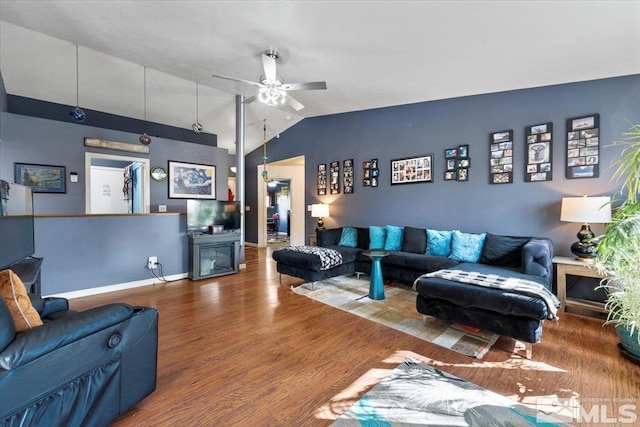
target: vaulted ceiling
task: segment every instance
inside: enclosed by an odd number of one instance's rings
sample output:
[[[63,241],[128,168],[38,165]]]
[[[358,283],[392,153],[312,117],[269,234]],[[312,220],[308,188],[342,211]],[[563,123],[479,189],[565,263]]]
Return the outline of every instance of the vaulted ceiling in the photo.
[[[268,139],[307,117],[494,92],[558,84],[640,73],[640,1],[213,1],[4,1],[0,2],[0,67],[7,93],[75,106],[77,97],[81,107],[141,119],[146,120],[190,129],[197,118],[207,132],[218,134],[219,146],[235,152],[235,94],[253,96],[256,88],[212,77],[214,73],[258,82],[262,73],[261,54],[268,49],[279,50],[278,75],[286,82],[327,81],[328,90],[292,93],[306,108],[282,111],[256,102],[246,105],[246,152],[262,144],[262,120],[267,119]],[[78,77],[76,81],[76,44],[78,44]]]

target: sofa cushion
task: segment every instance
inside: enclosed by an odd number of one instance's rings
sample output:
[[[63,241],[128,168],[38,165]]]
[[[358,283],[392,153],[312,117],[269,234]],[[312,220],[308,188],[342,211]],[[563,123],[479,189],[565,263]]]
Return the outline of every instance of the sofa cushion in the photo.
[[[369,249],[380,249],[384,248],[385,243],[386,239],[386,227],[374,226],[370,226],[369,229],[370,236],[370,240]]]
[[[478,262],[483,264],[494,265],[516,268],[520,267],[522,263],[522,247],[531,239],[528,237],[521,237],[494,235],[488,233],[485,239],[482,252]]]
[[[496,312],[506,315],[520,316],[538,319],[546,319],[548,314],[547,306],[541,298],[512,291],[490,288],[433,277],[417,279],[415,290],[426,298],[435,298],[449,301],[463,308],[474,307]],[[544,278],[526,275],[510,269],[474,263],[460,263],[455,269],[465,271],[526,279],[545,285]]]
[[[448,257],[432,256],[420,254],[416,254],[399,251],[391,251],[388,256],[384,257],[382,260],[384,275],[384,266],[388,266],[396,268],[401,268],[426,273],[443,269],[450,268],[459,264],[456,260]]]
[[[470,233],[464,233],[456,230],[452,232],[451,251],[450,257],[456,260],[464,262],[470,262],[474,263],[478,261],[482,252],[484,241],[487,233],[474,234]]]
[[[317,235],[317,245],[322,247],[338,245],[342,234],[342,226],[337,228],[327,229],[322,229],[318,230]]]
[[[352,227],[343,227],[340,239],[338,243],[339,246],[356,247],[357,245],[357,230]]]
[[[0,272],[0,295],[9,309],[15,326],[15,331],[18,333],[26,331],[42,325],[42,321],[38,313],[34,308],[28,295],[25,286],[18,276],[12,270],[4,270]]]
[[[418,228],[406,226],[403,233],[402,251],[405,252],[420,254],[424,254],[426,252],[427,240],[427,236],[425,228]]]
[[[428,229],[426,230],[427,236],[427,242],[426,255],[441,256],[445,257],[450,255],[451,249],[451,241],[452,231],[442,231],[436,230]]]
[[[369,232],[369,228],[367,227],[356,227],[357,233],[357,248],[359,248],[365,250],[369,248],[370,241]]]
[[[386,227],[386,238],[385,242],[384,249],[388,251],[394,251],[401,250],[402,246],[403,236],[403,227],[388,225]]]

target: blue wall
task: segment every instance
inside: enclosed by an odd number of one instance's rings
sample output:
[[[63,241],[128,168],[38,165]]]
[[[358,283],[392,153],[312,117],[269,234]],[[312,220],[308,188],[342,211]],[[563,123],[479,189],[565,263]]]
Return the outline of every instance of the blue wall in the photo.
[[[45,258],[42,270],[42,293],[46,295],[151,279],[150,271],[144,268],[148,256],[157,256],[163,265],[163,271],[166,276],[188,273],[186,222],[185,215],[161,215],[85,216],[85,191],[84,164],[86,151],[150,159],[151,165],[167,165],[168,160],[216,165],[216,192],[220,200],[227,200],[228,154],[227,149],[154,137],[148,155],[84,147],[84,137],[99,138],[137,144],[138,134],[2,112],[0,119],[2,123],[0,149],[0,178],[10,181],[14,181],[14,162],[25,162],[66,166],[67,173],[78,172],[79,183],[67,182],[67,194],[34,193],[34,208],[36,215],[70,215],[61,217],[36,218],[35,240],[37,256]],[[168,199],[168,181],[158,182],[151,180],[151,211],[158,212],[158,204],[167,205],[168,212],[181,213],[186,212],[186,199]]]
[[[78,183],[67,182],[67,194],[48,194],[38,193],[34,195],[34,207],[36,214],[80,214],[85,212],[85,152],[90,152],[149,159],[152,167],[157,164],[167,167],[169,160],[184,162],[216,165],[216,194],[220,200],[227,200],[229,157],[226,149],[157,137],[153,137],[149,154],[141,154],[112,150],[84,147],[84,137],[138,144],[139,134],[119,131],[73,123],[68,123],[9,113],[1,113],[0,119],[2,123],[0,150],[0,178],[14,182],[14,162],[20,162],[66,166],[67,173],[78,172]],[[151,212],[158,212],[158,204],[167,205],[168,212],[186,212],[186,201],[182,199],[168,199],[168,180],[158,182],[151,180]]]
[[[331,217],[324,220],[326,227],[353,225],[360,226],[393,224],[500,234],[545,236],[553,239],[557,255],[570,255],[569,248],[580,226],[560,222],[560,201],[563,196],[582,195],[611,195],[618,187],[609,181],[612,171],[606,167],[617,153],[617,148],[606,147],[629,128],[628,121],[640,124],[640,75],[451,99],[305,119],[269,142],[267,147],[269,162],[305,155],[306,204],[322,202],[331,203]],[[600,113],[601,169],[600,179],[565,179],[564,163],[566,159],[566,119],[595,113]],[[553,122],[553,181],[524,183],[524,127],[547,122]],[[489,132],[514,129],[514,184],[489,185]],[[316,196],[316,169],[318,164],[354,158],[356,188],[353,194]],[[434,152],[434,183],[390,185],[390,160]],[[444,150],[468,143],[471,162],[468,182],[444,181]],[[257,206],[257,166],[263,162],[261,149],[247,154],[247,206]],[[362,162],[377,157],[380,167],[379,188],[363,187]],[[247,213],[246,241],[257,242],[257,208]],[[306,214],[306,231],[314,230],[315,220]]]

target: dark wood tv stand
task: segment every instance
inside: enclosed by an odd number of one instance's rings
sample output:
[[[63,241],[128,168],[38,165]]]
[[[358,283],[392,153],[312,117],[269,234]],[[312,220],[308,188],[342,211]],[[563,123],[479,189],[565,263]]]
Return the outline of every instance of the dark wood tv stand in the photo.
[[[43,258],[32,257],[28,257],[7,267],[9,269],[13,271],[21,280],[27,289],[27,292],[38,296],[39,298],[41,295],[41,274],[40,274]]]

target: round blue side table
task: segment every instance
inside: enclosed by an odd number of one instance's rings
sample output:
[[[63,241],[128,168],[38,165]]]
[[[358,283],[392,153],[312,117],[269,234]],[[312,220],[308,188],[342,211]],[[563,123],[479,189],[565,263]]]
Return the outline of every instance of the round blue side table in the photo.
[[[389,254],[389,252],[382,250],[377,250],[368,250],[363,252],[364,255],[370,257],[372,261],[371,277],[370,282],[369,298],[375,300],[380,300],[385,299],[384,288],[381,264],[381,259]]]

